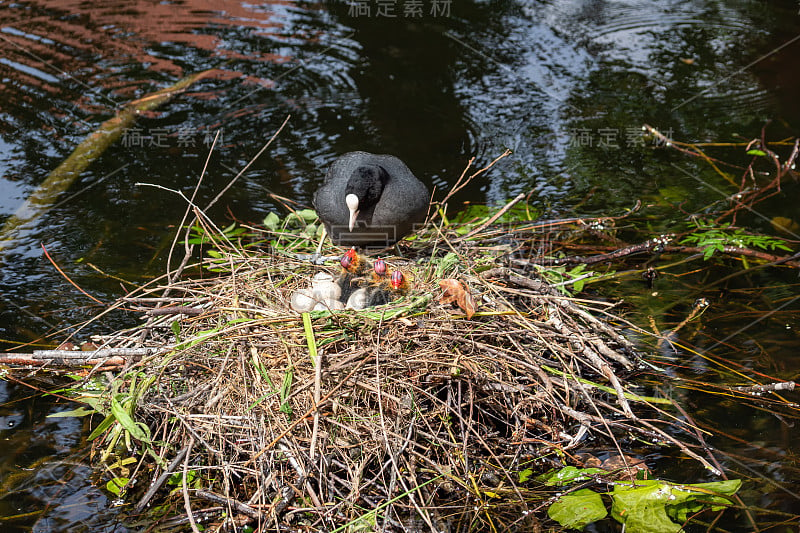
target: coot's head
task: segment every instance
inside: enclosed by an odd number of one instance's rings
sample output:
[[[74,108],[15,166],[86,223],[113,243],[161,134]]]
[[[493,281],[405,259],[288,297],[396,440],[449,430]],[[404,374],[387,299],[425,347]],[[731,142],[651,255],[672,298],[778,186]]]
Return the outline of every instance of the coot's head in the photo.
[[[368,208],[377,204],[380,199],[385,185],[389,178],[388,174],[384,168],[376,165],[366,165],[359,167],[353,172],[348,181],[345,190],[345,201],[350,212],[349,221],[349,230],[353,231],[357,217],[360,211]]]

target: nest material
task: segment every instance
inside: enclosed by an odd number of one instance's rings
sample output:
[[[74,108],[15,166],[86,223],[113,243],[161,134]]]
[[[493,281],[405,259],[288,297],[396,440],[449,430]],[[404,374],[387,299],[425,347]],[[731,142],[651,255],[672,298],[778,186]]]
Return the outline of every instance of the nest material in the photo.
[[[538,484],[522,481],[518,473],[528,469],[534,476],[562,463],[581,464],[574,456],[589,434],[609,446],[621,432],[638,434],[652,441],[677,443],[667,432],[637,418],[623,380],[639,362],[631,344],[614,329],[543,282],[500,268],[471,275],[469,256],[459,257],[457,276],[480,302],[478,313],[469,321],[454,305],[437,303],[440,292],[434,271],[415,264],[414,283],[406,298],[365,311],[313,312],[303,318],[289,309],[288,296],[322,268],[292,258],[267,255],[225,257],[230,271],[213,280],[180,282],[169,287],[169,296],[204,313],[180,318],[156,314],[118,345],[160,347],[161,355],[145,358],[117,376],[128,384],[133,373],[145,374],[152,383],[140,398],[136,415],[151,428],[155,450],[165,461],[147,481],[152,490],[139,499],[136,511],[165,498],[178,506],[177,517],[165,525],[205,519],[225,525],[222,515],[258,523],[259,531],[328,531],[413,530],[448,531],[529,529],[549,497]],[[180,471],[198,473],[202,482],[183,488],[185,502],[161,486],[167,474]],[[163,286],[134,300],[142,305]]]

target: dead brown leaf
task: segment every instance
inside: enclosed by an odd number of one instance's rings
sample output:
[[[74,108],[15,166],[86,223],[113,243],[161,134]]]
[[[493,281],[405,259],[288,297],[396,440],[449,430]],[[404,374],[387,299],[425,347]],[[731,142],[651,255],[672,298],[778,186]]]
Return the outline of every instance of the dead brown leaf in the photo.
[[[441,304],[455,303],[464,311],[468,319],[472,318],[476,311],[476,304],[474,299],[468,289],[460,280],[449,278],[438,281],[441,289],[442,288],[444,292],[439,301]]]

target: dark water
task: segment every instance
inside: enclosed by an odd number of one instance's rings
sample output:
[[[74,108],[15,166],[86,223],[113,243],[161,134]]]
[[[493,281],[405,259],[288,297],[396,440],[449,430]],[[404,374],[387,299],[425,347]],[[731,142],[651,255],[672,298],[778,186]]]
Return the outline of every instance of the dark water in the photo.
[[[50,334],[59,340],[102,308],[76,291],[44,258],[40,242],[72,280],[103,302],[123,295],[127,282],[139,284],[164,271],[166,250],[185,207],[178,195],[136,184],[146,182],[190,193],[202,171],[213,137],[221,133],[196,202],[204,206],[248,163],[289,114],[290,124],[210,213],[221,225],[235,219],[257,222],[272,210],[285,212],[269,192],[307,205],[328,164],[340,153],[356,149],[397,154],[426,182],[441,191],[454,182],[471,156],[484,165],[508,147],[515,152],[458,199],[500,204],[516,194],[536,188],[533,203],[547,217],[620,214],[641,198],[646,207],[643,216],[655,231],[672,226],[736,190],[702,161],[641,144],[638,130],[645,122],[685,142],[738,142],[756,137],[771,118],[768,140],[797,135],[800,124],[800,19],[798,2],[626,1],[535,2],[531,1],[419,2],[421,13],[405,13],[411,2],[395,2],[395,18],[379,12],[379,2],[362,2],[370,10],[357,15],[347,3],[274,2],[72,2],[54,1],[0,2],[0,221],[11,215],[37,185],[90,133],[128,102],[201,70],[215,69],[213,75],[154,112],[143,115],[132,130],[81,175],[59,203],[6,252],[0,274],[0,336],[5,348]],[[797,273],[786,270],[761,270],[722,285],[709,284],[739,268],[733,263],[704,271],[706,278],[660,279],[654,296],[635,278],[617,284],[617,294],[632,302],[631,317],[644,325],[651,314],[667,329],[684,319],[695,298],[705,297],[714,302],[699,324],[681,331],[682,339],[746,369],[785,379],[797,378]],[[111,531],[118,529],[110,503],[82,463],[88,450],[80,421],[44,417],[67,406],[12,382],[1,382],[3,438],[0,515],[36,514],[2,522],[4,530]],[[728,434],[709,441],[731,454],[724,464],[734,476],[761,475],[742,492],[746,503],[791,512],[800,511],[795,419],[766,406],[748,405],[687,390],[672,391],[698,420]],[[736,222],[756,231],[774,233],[767,220],[777,215],[800,220],[797,185],[788,182],[780,194]],[[717,364],[683,351],[665,351],[670,371],[710,382],[720,381]],[[656,473],[682,482],[714,478],[685,463]],[[92,331],[130,325],[132,317],[119,314],[91,327]],[[724,160],[746,164],[742,148],[715,151]],[[725,526],[751,530],[745,522]]]

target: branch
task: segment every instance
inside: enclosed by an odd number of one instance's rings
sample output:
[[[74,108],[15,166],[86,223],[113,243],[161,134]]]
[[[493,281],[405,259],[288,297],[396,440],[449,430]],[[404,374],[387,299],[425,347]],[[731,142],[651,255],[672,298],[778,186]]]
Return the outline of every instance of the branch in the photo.
[[[0,353],[0,364],[25,365],[39,366],[50,365],[69,367],[101,364],[105,366],[122,366],[128,358],[138,359],[155,353],[162,349],[150,348],[104,348],[90,351],[66,350],[36,350],[31,353],[16,353],[10,352]]]

